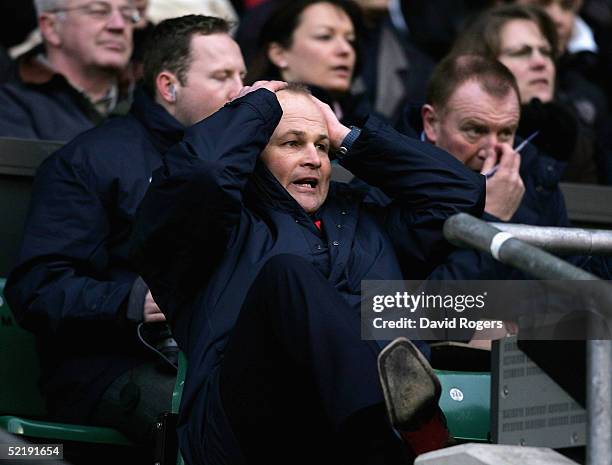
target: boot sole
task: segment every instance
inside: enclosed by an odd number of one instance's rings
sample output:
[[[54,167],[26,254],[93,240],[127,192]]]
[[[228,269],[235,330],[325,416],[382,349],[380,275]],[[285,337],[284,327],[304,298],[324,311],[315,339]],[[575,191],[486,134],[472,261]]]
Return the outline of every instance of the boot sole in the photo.
[[[418,426],[421,422],[430,418],[436,411],[441,390],[439,381],[429,363],[418,349],[407,338],[398,338],[393,341],[381,351],[378,357],[378,367],[380,380],[390,421],[393,426],[401,430],[410,430]]]

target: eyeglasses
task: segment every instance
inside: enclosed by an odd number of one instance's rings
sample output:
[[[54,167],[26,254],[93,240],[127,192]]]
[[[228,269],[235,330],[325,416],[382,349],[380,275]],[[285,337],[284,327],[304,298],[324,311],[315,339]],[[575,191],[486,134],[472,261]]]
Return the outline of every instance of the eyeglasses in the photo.
[[[109,3],[102,1],[94,1],[85,4],[67,8],[59,8],[49,11],[52,13],[56,13],[72,11],[81,11],[86,15],[99,20],[108,21],[113,13],[113,6]],[[137,24],[140,20],[140,15],[138,9],[132,6],[125,5],[118,8],[121,15],[125,21],[132,24]]]

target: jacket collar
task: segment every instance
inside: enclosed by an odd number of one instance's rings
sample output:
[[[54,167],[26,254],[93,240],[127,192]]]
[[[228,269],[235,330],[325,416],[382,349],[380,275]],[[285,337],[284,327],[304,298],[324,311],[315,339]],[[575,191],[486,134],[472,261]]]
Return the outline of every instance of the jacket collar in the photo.
[[[303,220],[305,225],[313,222],[313,216],[307,213],[289,193],[278,181],[261,160],[258,160],[254,171],[250,178],[245,190],[245,202],[248,208],[262,216],[268,216],[270,211],[276,211],[285,213],[296,219]],[[330,196],[328,192],[328,197],[322,206],[315,214],[319,218],[329,202]],[[312,228],[316,228],[313,223]]]
[[[52,92],[62,92],[73,97],[87,116],[94,124],[98,124],[109,116],[126,114],[132,98],[132,84],[127,80],[118,79],[117,84],[102,100],[111,99],[106,106],[101,102],[92,102],[84,92],[73,85],[60,73],[56,71],[46,59],[44,45],[40,44],[16,59],[15,79],[25,86],[36,89],[43,93]]]
[[[134,94],[134,100],[130,111],[133,116],[143,124],[152,136],[154,145],[160,152],[164,152],[172,146],[182,140],[184,133],[185,127],[180,123],[161,106],[154,101],[143,88],[138,86]]]
[[[58,74],[45,60],[41,60],[40,57],[44,56],[45,49],[42,44],[35,47],[29,51],[17,58],[17,71],[18,79],[23,83],[29,85],[40,85],[45,84],[52,80]]]
[[[307,213],[303,209],[267,168],[259,158],[256,163],[255,169],[248,182],[245,193],[245,200],[250,208],[257,211],[271,209],[285,212],[295,216],[300,216]]]

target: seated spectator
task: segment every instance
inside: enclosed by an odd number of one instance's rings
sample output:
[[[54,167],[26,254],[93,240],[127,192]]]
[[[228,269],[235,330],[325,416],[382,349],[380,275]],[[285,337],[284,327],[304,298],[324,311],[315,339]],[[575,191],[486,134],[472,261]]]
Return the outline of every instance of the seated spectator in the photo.
[[[486,176],[486,199],[484,220],[540,226],[570,227],[563,195],[559,187],[559,170],[555,168],[556,161],[538,152],[534,146],[527,144],[520,151],[513,147],[520,109],[519,88],[511,72],[498,62],[483,57],[450,55],[436,67],[429,84],[427,104],[422,108],[421,119],[424,137],[433,144],[446,150],[469,168]],[[511,267],[503,265],[489,254],[469,249],[455,251],[429,275],[429,280],[477,280],[530,279],[525,274]],[[609,279],[612,274],[609,260],[604,257],[573,256],[563,258],[571,263],[605,279]],[[512,322],[506,322],[504,328],[487,334],[490,339],[498,339],[516,331]],[[490,340],[480,340],[482,335],[469,343],[477,347],[491,349]],[[468,341],[473,335],[468,332],[464,336]],[[417,132],[420,128],[415,121],[413,125]]]
[[[427,104],[422,108],[422,121],[424,136],[428,141],[447,151],[471,169],[486,175],[486,199],[485,210],[488,220],[543,226],[570,227],[563,195],[558,185],[559,175],[555,160],[538,152],[535,147],[528,144],[519,151],[513,148],[520,112],[519,88],[511,72],[498,62],[480,56],[456,56],[450,55],[438,65],[429,83]],[[469,250],[461,250],[453,253],[445,264],[437,269],[432,276],[438,279],[504,279],[516,275],[508,268],[493,270],[497,266],[489,256]],[[571,257],[568,261],[603,277],[610,275],[606,260],[588,257]]]
[[[609,113],[605,91],[609,85],[606,79],[607,75],[593,32],[578,14],[583,0],[519,0],[520,3],[536,5],[542,8],[554,22],[558,33],[557,88],[557,98],[571,107],[578,118],[583,129],[595,143],[594,151],[599,169],[598,178],[603,183],[612,184],[612,120]]]
[[[349,0],[300,0],[288,2],[278,2],[277,7],[260,30],[259,49],[253,62],[249,67],[248,81],[253,82],[262,79],[280,79],[290,82],[298,82],[308,85],[314,95],[330,105],[338,117],[346,124],[356,124],[369,114],[370,106],[364,94],[353,95],[350,90],[356,70],[362,31],[360,11],[356,4]]]
[[[18,65],[19,82],[9,83],[0,87],[0,136],[67,141],[82,132],[98,124],[112,113],[125,111],[129,108],[128,96],[125,89],[120,88],[118,80],[120,72],[127,66],[132,49],[132,36],[133,26],[138,20],[138,12],[130,0],[101,0],[82,3],[75,0],[37,0],[36,4],[40,29],[44,43],[44,50],[37,49],[20,59]]]
[[[557,54],[560,56],[567,52],[572,53],[577,53],[584,51],[596,52],[597,48],[592,31],[588,26],[578,15],[579,10],[582,5],[582,0],[518,0],[517,3],[527,5],[533,5],[541,7],[549,16],[554,22],[557,32]]]
[[[257,82],[223,109],[186,131],[182,142],[165,153],[163,168],[157,170],[139,210],[132,241],[134,260],[172,326],[175,336],[189,363],[179,419],[179,440],[182,452],[190,464],[229,463],[411,463],[409,455],[440,447],[447,441],[435,407],[423,419],[431,429],[423,430],[421,424],[395,424],[401,434],[395,435],[387,421],[375,364],[380,345],[360,338],[361,280],[418,278],[443,259],[450,249],[440,230],[445,219],[460,210],[479,215],[483,204],[483,177],[467,170],[453,158],[436,147],[402,136],[372,115],[361,130],[341,125],[332,110],[299,87],[284,88],[283,82]],[[364,201],[361,195],[344,184],[330,183],[330,153],[337,153],[343,166],[370,184],[381,188],[395,201],[384,208]],[[417,375],[413,387],[427,380]],[[399,435],[409,444],[409,451],[399,442]]]
[[[367,113],[366,101],[378,113],[395,125],[400,120],[406,100],[424,102],[426,82],[434,65],[431,59],[415,47],[410,36],[401,27],[402,18],[401,10],[391,13],[389,0],[355,0],[363,12],[364,19],[351,11],[355,8],[348,2],[324,2],[320,1],[293,2],[277,0],[259,6],[248,13],[237,32],[237,39],[246,56],[257,56],[251,72],[254,79],[264,76],[281,77],[285,74],[269,54],[274,43],[291,44],[297,40],[298,45],[289,47],[298,54],[305,39],[302,29],[321,20],[313,18],[313,10],[325,12],[329,7],[348,8],[346,12],[352,20],[355,38],[354,45],[357,63],[364,63],[368,66],[354,67],[350,93],[345,90],[339,93],[332,90],[336,100],[336,108],[343,110],[343,121],[352,124],[359,120],[351,116],[354,106],[361,102]],[[299,75],[291,77],[312,86],[315,82],[317,71],[306,73],[302,70],[293,70]],[[303,69],[314,68],[313,57],[304,54],[301,59],[306,65]],[[289,17],[292,28],[280,27]],[[315,90],[316,94],[329,102],[333,101],[330,96],[321,95]],[[267,23],[262,27],[263,19],[268,18]],[[325,15],[329,22],[333,16]],[[328,86],[318,84],[323,90]]]
[[[517,211],[525,193],[524,183],[519,173],[522,164],[527,168],[533,152],[529,151],[522,156],[512,148],[520,116],[520,93],[514,78],[507,68],[495,61],[475,56],[449,57],[440,63],[430,81],[426,105],[421,110],[424,135],[428,141],[445,150],[471,169],[487,176],[486,212],[504,221],[510,221]],[[541,170],[525,170],[530,177]]]
[[[227,22],[213,17],[189,16],[166,21],[157,26],[153,34],[155,46],[147,49],[144,61],[146,90],[138,89],[129,115],[115,118],[79,136],[45,161],[38,171],[17,265],[10,275],[5,290],[6,296],[19,322],[37,335],[42,366],[41,386],[51,417],[60,421],[114,426],[136,441],[148,441],[152,423],[160,412],[168,410],[175,377],[174,367],[168,361],[176,345],[169,337],[163,316],[147,288],[127,259],[127,244],[136,210],[148,186],[152,172],[161,165],[162,153],[181,139],[185,128],[213,113],[239,92],[245,70],[239,48],[229,35]],[[161,354],[149,349],[140,338],[161,349]]]
[[[524,138],[537,134],[532,143],[548,155],[568,163],[562,175],[564,180],[578,182],[603,182],[607,177],[607,157],[599,157],[597,138],[593,130],[577,117],[578,111],[565,99],[563,90],[558,87],[554,60],[557,48],[556,29],[549,17],[535,6],[507,5],[485,11],[471,24],[457,40],[453,52],[457,54],[476,54],[499,60],[511,70],[517,80],[521,97],[521,118],[518,134]]]

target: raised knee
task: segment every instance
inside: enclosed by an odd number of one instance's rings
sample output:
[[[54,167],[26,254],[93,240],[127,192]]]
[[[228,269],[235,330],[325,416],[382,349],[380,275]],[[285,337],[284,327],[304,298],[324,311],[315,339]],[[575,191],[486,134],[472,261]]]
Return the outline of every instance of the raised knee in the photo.
[[[262,270],[267,273],[271,272],[276,273],[281,272],[285,273],[293,271],[300,274],[309,269],[313,269],[312,264],[302,257],[294,254],[280,254],[272,257],[267,260]]]

